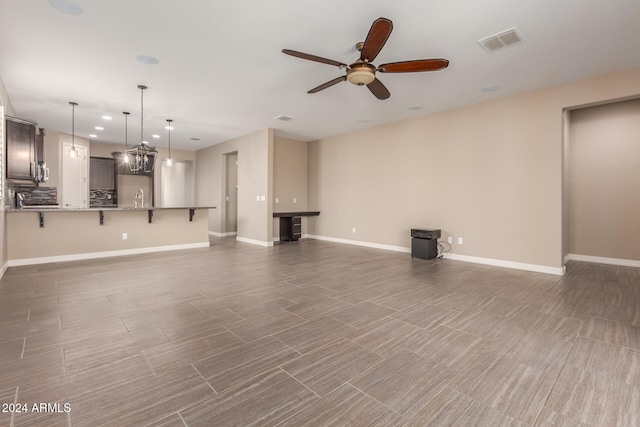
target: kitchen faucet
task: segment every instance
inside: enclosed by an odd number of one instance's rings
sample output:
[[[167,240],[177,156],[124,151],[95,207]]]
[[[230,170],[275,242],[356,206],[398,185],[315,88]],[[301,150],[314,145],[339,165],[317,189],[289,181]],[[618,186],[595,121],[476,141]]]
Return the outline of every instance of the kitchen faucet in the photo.
[[[134,198],[134,208],[138,208],[138,200],[140,200],[140,208],[144,208],[144,193],[142,188],[141,188],[137,190],[137,191]]]

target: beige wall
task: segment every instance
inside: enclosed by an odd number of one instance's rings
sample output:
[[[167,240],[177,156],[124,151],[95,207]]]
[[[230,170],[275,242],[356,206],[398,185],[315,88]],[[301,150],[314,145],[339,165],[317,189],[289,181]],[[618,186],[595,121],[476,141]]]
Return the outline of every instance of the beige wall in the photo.
[[[580,255],[640,261],[640,226],[638,222],[640,214],[640,99],[570,111],[569,198],[569,250],[572,255]]]
[[[411,227],[432,227],[442,229],[444,237],[454,236],[453,255],[500,260],[509,262],[559,268],[563,265],[563,249],[562,229],[568,221],[563,217],[563,108],[638,95],[640,91],[640,69],[623,72],[509,97],[424,117],[316,141],[309,144],[309,208],[323,212],[317,219],[309,224],[311,234],[330,238],[374,243],[401,248],[409,247],[409,232]],[[464,238],[464,245],[456,245],[457,236]]]
[[[273,206],[274,212],[306,211],[308,203],[307,157],[308,153],[307,147],[308,143],[277,137],[274,140],[274,161],[273,176],[274,174]],[[279,238],[279,220],[274,218],[273,225],[273,234],[274,238]],[[306,227],[307,217],[302,218],[303,227],[302,232],[306,234]]]
[[[273,146],[273,129],[264,129],[254,133],[200,150],[196,154],[196,196],[197,204],[224,207],[223,189],[226,185],[225,180],[226,169],[223,155],[237,151],[238,155],[238,186],[237,239],[265,245],[272,244]],[[210,210],[210,231],[214,233],[224,233],[224,209]],[[263,196],[264,200],[256,199]]]

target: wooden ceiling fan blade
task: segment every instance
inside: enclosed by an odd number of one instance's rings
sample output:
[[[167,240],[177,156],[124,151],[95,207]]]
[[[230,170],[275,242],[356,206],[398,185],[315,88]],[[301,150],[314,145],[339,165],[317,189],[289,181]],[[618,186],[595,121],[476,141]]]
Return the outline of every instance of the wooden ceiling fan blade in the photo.
[[[386,42],[393,28],[392,21],[386,18],[378,18],[373,23],[362,47],[360,59],[363,61],[372,62],[377,56]]]
[[[390,93],[387,88],[383,85],[381,81],[375,78],[371,83],[367,85],[372,94],[377,98],[381,100],[386,99],[390,97]]]
[[[289,55],[303,59],[340,67],[347,67],[347,65],[338,61],[333,60],[301,52],[293,50],[287,49],[283,49],[282,52]]]
[[[449,61],[445,59],[424,59],[422,60],[414,60],[383,64],[378,67],[378,71],[382,72],[391,73],[418,72],[441,70],[448,67]]]
[[[346,76],[341,76],[314,88],[308,91],[307,93],[315,93],[325,89],[334,85],[338,83],[346,80]]]

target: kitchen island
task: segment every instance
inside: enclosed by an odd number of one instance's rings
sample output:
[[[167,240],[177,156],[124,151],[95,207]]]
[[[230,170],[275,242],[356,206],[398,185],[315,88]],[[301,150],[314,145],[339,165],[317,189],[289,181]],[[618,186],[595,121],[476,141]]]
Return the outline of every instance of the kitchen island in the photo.
[[[19,209],[7,209],[7,250],[9,267],[14,266],[69,261],[182,249],[209,247],[208,220],[208,210],[216,208],[209,206],[129,208],[108,207],[79,209],[59,208],[49,208],[42,206],[32,206]]]

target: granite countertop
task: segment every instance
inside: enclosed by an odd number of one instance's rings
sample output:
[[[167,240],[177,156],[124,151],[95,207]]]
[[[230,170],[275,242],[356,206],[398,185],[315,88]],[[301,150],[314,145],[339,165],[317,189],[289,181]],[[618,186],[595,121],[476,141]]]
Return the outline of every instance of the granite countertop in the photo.
[[[42,206],[28,206],[21,208],[13,208],[5,209],[5,212],[31,212],[35,211],[37,212],[41,211],[48,212],[88,212],[111,211],[144,211],[167,210],[192,209],[216,209],[216,206],[196,206],[174,207],[145,207],[141,208],[129,207],[101,207],[79,208],[69,208],[53,207],[44,205]]]

